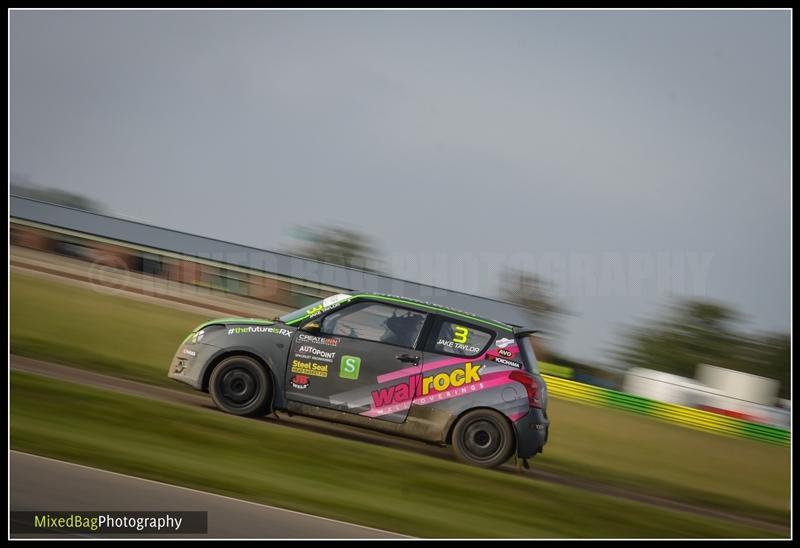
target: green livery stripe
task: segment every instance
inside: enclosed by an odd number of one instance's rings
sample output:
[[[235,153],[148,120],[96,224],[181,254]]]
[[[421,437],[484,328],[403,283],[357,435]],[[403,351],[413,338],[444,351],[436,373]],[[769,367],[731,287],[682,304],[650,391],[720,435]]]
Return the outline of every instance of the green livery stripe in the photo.
[[[212,320],[204,323],[196,327],[187,337],[184,342],[190,338],[192,334],[197,332],[206,327],[226,323],[234,323],[246,325],[272,325],[276,322],[272,321],[254,318],[222,318],[220,319]]]
[[[728,436],[759,441],[785,446],[790,446],[791,432],[787,429],[755,423],[685,406],[653,400],[613,390],[606,389],[544,374],[549,394],[555,397],[605,407],[614,408],[655,418],[685,427]]]

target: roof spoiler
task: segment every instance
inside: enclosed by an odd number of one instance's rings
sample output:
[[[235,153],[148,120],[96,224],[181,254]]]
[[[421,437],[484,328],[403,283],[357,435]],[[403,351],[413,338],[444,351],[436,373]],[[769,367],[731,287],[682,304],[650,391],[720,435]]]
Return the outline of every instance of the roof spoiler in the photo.
[[[515,336],[525,336],[540,332],[540,330],[528,327],[514,327],[513,332]]]

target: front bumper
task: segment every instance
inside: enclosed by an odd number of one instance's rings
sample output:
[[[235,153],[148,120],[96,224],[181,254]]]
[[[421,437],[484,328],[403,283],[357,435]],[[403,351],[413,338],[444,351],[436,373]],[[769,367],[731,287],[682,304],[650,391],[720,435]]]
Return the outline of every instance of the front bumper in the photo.
[[[549,426],[549,422],[543,410],[533,408],[529,410],[528,414],[516,421],[514,425],[517,441],[517,455],[521,458],[529,458],[543,451],[543,448],[548,438]]]
[[[171,361],[168,373],[168,377],[191,386],[196,389],[201,390],[203,382],[203,375],[205,370],[205,366],[211,357],[218,349],[209,345],[197,343],[185,343],[180,346]]]

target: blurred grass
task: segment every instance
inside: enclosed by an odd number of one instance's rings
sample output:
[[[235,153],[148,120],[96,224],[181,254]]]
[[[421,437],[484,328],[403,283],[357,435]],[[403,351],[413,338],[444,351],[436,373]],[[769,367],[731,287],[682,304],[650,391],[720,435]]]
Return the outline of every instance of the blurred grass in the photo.
[[[748,515],[787,522],[789,515],[789,449],[748,440],[730,438],[688,429],[618,410],[602,408],[551,398],[549,412],[552,423],[550,439],[544,453],[531,461],[534,467],[622,486],[648,494],[710,505]],[[121,296],[112,296],[76,286],[16,273],[11,274],[11,349],[14,353],[78,366],[110,374],[174,388],[181,386],[165,376],[173,352],[192,328],[208,318]]]
[[[19,355],[55,361],[125,378],[176,388],[179,384],[167,378],[166,373],[175,350],[190,331],[209,317],[161,306],[119,295],[113,295],[70,284],[12,272],[10,279],[10,328],[11,352]]]
[[[550,438],[544,452],[533,461],[539,469],[563,472],[589,479],[602,479],[619,486],[688,502],[707,504],[756,517],[781,520],[788,523],[790,499],[790,448],[694,430],[615,409],[601,408],[551,397],[547,408],[551,423]]]
[[[12,371],[11,378],[11,448],[182,485],[422,537],[763,537],[775,534],[727,522],[648,506],[494,471],[489,471],[412,453],[258,422],[213,412],[133,397]]]

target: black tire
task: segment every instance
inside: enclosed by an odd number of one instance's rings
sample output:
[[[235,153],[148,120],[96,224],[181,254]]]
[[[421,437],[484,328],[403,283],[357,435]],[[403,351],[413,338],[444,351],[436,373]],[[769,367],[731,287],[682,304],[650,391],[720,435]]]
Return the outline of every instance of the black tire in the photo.
[[[216,406],[227,413],[242,416],[258,416],[266,414],[269,410],[272,402],[272,381],[269,373],[258,361],[247,356],[232,356],[223,360],[213,369],[209,382],[209,391]]]
[[[513,430],[507,419],[499,412],[488,409],[479,409],[470,412],[461,417],[455,425],[452,435],[452,445],[456,457],[463,462],[485,468],[493,468],[501,465],[509,459],[515,449],[515,439]]]

